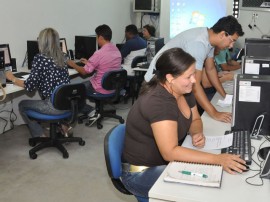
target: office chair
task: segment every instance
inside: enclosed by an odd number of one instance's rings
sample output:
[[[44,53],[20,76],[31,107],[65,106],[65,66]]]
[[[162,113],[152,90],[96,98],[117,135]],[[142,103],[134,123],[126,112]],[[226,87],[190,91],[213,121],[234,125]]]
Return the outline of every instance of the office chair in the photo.
[[[72,124],[77,121],[77,117],[78,111],[82,109],[85,104],[86,96],[86,89],[84,84],[65,84],[60,86],[55,89],[51,96],[51,101],[54,107],[59,110],[64,110],[61,114],[56,115],[52,115],[44,114],[34,110],[27,110],[26,113],[29,118],[41,122],[48,122],[50,125],[50,137],[34,137],[29,139],[29,145],[34,147],[29,151],[29,155],[32,160],[37,158],[36,152],[42,149],[49,147],[56,147],[63,154],[63,158],[68,158],[69,154],[65,148],[62,144],[68,142],[78,142],[80,146],[85,146],[85,141],[79,137],[62,137],[58,132],[57,134],[57,129],[58,125],[64,122],[67,123]],[[35,144],[40,143],[37,145]]]
[[[97,128],[102,130],[103,126],[101,122],[104,117],[108,117],[118,119],[120,123],[124,123],[124,119],[120,116],[116,114],[116,110],[105,110],[104,108],[105,104],[110,103],[112,103],[118,100],[121,95],[121,91],[124,87],[126,83],[127,77],[127,71],[123,69],[118,69],[120,70],[113,70],[105,73],[103,76],[101,83],[102,83],[102,87],[107,90],[114,90],[114,92],[109,94],[93,93],[87,93],[87,98],[94,101],[95,103],[96,112],[96,116],[99,116],[96,121],[97,123]],[[91,126],[92,124],[90,119],[88,119],[88,122],[84,125],[88,126]]]
[[[139,63],[146,62],[147,62],[147,57],[145,56],[137,56],[135,57],[134,57],[131,63],[131,68],[133,68],[137,67]]]
[[[141,85],[141,84],[144,80],[144,74],[147,72],[141,71],[136,71],[134,76],[128,76],[128,80],[130,89],[130,93],[132,98],[132,104],[133,104],[135,100],[138,96]],[[149,67],[149,64],[145,62],[147,62],[147,57],[145,56],[137,56],[132,60],[131,67],[132,68],[140,67],[138,65],[138,64],[143,62],[145,63],[144,65],[140,65],[141,68]]]
[[[121,180],[122,170],[122,162],[121,158],[124,144],[125,132],[125,128],[126,128],[125,124],[119,124],[110,130],[106,135],[104,141],[104,152],[106,164],[107,169],[109,177],[110,177],[113,184],[117,190],[124,194],[131,195],[132,195],[124,186]],[[139,196],[135,196],[139,202],[147,202],[148,198],[141,197]]]

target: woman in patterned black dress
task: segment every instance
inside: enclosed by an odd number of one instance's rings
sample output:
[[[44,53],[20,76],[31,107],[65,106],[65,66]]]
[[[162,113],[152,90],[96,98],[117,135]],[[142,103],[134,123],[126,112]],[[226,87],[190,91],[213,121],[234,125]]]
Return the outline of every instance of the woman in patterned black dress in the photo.
[[[66,64],[66,60],[67,60],[60,47],[59,35],[57,31],[51,28],[46,28],[40,32],[38,39],[39,53],[34,58],[32,65],[31,72],[29,76],[25,81],[17,78],[10,71],[6,72],[6,77],[13,82],[13,84],[20,86],[24,88],[30,92],[36,90],[40,93],[41,99],[39,100],[35,100],[31,99],[27,100],[22,100],[19,104],[19,109],[22,116],[30,131],[32,137],[44,136],[44,132],[42,126],[36,121],[29,119],[25,112],[27,110],[32,109],[41,113],[50,114],[59,114],[60,112],[53,107],[51,102],[50,97],[53,91],[57,86],[70,83],[68,68]]]

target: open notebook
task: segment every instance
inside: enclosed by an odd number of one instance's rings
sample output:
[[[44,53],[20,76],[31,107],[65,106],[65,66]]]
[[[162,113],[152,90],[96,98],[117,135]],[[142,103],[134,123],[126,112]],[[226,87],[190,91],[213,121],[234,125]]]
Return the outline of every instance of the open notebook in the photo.
[[[223,170],[221,165],[217,165],[199,164],[195,163],[179,162],[172,162],[167,166],[169,166],[167,172],[167,173],[164,178],[164,181],[169,182],[175,182],[194,185],[212,187],[220,187],[221,185],[222,176]]]

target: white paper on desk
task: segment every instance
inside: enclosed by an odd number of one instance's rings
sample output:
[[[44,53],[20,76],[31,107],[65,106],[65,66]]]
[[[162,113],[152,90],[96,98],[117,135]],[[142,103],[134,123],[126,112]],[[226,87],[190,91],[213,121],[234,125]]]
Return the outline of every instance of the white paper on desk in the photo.
[[[233,134],[231,133],[227,135],[217,136],[205,136],[205,146],[201,149],[205,150],[209,150],[220,149],[228,147],[232,145],[233,138]],[[181,145],[184,147],[198,150],[198,148],[192,145],[192,139],[190,135],[187,135],[187,136],[183,144]]]
[[[29,74],[27,75],[23,75],[22,77],[23,79],[21,80],[25,80],[29,78],[28,77],[31,75]]]
[[[261,64],[253,63],[245,63],[245,73],[248,74],[254,74],[259,75],[260,65]]]
[[[226,98],[225,96],[224,100],[218,100],[217,105],[221,106],[222,107],[227,107],[231,105],[232,103],[233,95],[226,94]]]

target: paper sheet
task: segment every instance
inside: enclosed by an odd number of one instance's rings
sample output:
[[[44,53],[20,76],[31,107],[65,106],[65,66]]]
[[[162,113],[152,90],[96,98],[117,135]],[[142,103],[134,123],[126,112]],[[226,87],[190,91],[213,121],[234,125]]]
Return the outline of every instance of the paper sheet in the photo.
[[[259,75],[260,65],[261,64],[253,63],[245,63],[245,73],[248,74],[254,74]]]
[[[232,103],[233,95],[226,94],[226,98],[225,96],[224,100],[219,100],[221,99],[218,100],[217,105],[221,106],[222,107],[227,107],[231,105]]]
[[[231,133],[227,135],[217,136],[206,136],[205,145],[202,149],[203,150],[211,150],[224,148],[228,147],[232,145],[233,138],[233,134]],[[190,135],[188,135],[185,140],[183,144],[181,145],[184,147],[198,150],[198,148],[193,146],[192,143],[192,139]]]

